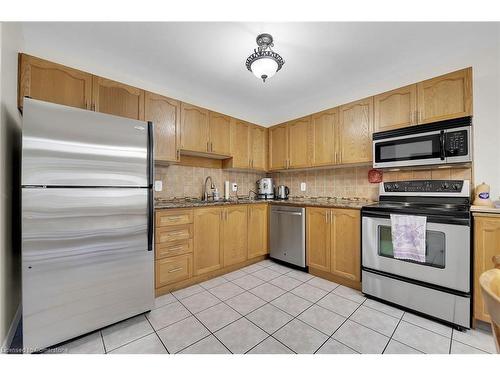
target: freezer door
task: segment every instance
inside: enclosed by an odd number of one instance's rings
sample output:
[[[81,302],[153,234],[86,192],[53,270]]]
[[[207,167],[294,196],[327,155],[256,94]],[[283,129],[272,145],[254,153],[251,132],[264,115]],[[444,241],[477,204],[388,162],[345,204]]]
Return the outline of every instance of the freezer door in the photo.
[[[148,186],[148,163],[151,157],[148,153],[148,124],[144,122],[26,98],[24,102],[23,125],[22,185],[71,186]]]
[[[24,347],[29,351],[39,350],[144,312],[151,309],[154,301],[153,266],[153,251],[148,251],[148,189],[138,188],[23,188],[22,195],[22,290]]]

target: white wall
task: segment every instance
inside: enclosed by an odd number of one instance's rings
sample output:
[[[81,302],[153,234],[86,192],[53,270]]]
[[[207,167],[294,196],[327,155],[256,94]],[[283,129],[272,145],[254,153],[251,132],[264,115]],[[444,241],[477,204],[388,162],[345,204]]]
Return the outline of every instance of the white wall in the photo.
[[[20,25],[11,23],[0,23],[0,157],[1,163],[0,174],[1,178],[0,183],[0,346],[4,341],[21,300],[20,256],[19,235],[20,228],[19,223],[20,191],[19,187],[20,171],[21,117],[17,108],[17,52],[23,48],[22,32]]]

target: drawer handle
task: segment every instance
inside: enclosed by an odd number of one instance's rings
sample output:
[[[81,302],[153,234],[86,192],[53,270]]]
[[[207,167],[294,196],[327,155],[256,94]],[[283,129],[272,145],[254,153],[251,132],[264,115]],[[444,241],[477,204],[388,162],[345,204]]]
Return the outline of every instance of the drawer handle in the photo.
[[[181,219],[181,217],[179,216],[171,216],[167,218],[169,221],[176,221]]]
[[[184,268],[182,267],[177,267],[179,268],[175,268],[168,271],[168,273],[171,273],[180,271]]]

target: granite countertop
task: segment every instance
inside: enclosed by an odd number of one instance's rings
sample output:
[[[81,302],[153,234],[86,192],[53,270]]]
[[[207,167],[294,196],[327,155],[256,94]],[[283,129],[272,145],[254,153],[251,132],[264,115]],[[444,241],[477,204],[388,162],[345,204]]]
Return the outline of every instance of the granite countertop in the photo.
[[[312,198],[302,197],[295,197],[285,200],[259,200],[244,198],[234,199],[234,198],[228,201],[223,200],[206,202],[199,199],[191,198],[181,198],[169,200],[157,200],[155,203],[155,209],[193,208],[198,207],[204,207],[225,205],[246,204],[258,204],[267,203],[277,205],[320,207],[343,208],[360,209],[364,206],[375,202],[365,200],[355,199],[330,198],[324,197]]]

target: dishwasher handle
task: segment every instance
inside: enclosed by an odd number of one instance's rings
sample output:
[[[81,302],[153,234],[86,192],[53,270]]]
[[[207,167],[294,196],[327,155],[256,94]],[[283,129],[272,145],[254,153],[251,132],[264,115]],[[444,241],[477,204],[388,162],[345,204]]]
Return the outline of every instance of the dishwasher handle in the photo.
[[[302,216],[302,212],[286,211],[282,211],[276,210],[278,211],[272,211],[272,213],[276,213],[280,214],[296,216]]]

